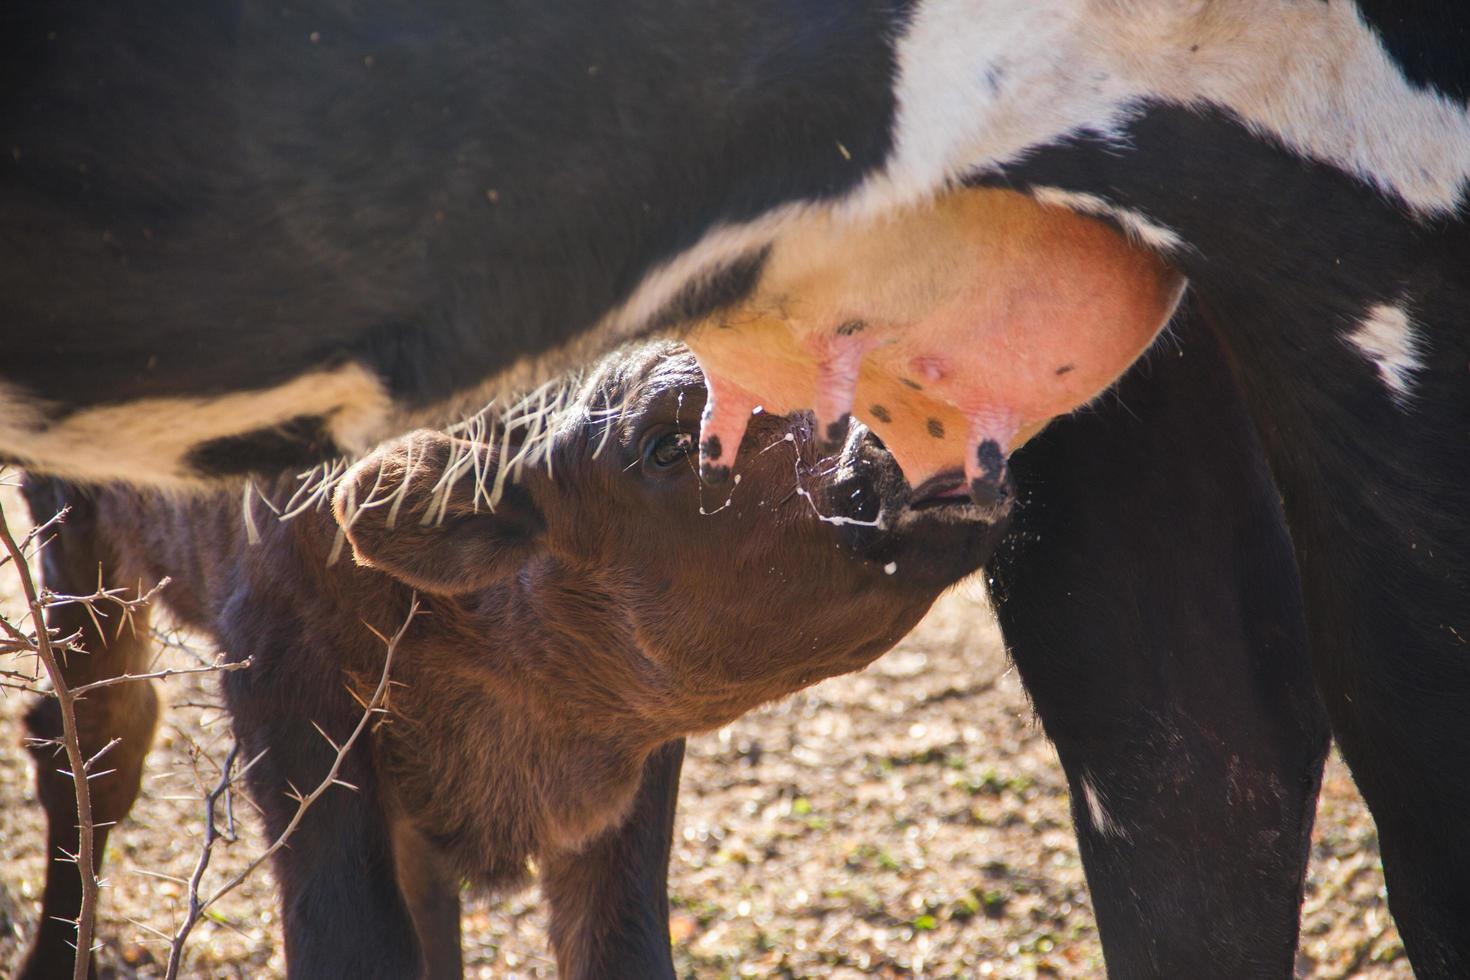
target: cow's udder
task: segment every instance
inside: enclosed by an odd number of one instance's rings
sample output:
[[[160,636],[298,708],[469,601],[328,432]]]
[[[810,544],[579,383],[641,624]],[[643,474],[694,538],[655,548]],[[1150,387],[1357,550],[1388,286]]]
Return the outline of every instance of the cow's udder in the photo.
[[[815,407],[818,438],[836,432],[849,411],[880,435],[914,487],[950,471],[963,471],[978,501],[999,488],[1008,454],[1051,419],[1086,403],[1115,381],[1152,341],[1171,314],[1182,290],[1182,279],[1159,258],[1101,222],[1006,191],[964,190],[898,216],[859,223],[831,216],[809,221],[777,240],[755,296],[697,327],[688,339],[706,374],[711,394],[700,441],[705,473],[717,478],[732,464],[751,411],[757,405],[775,413]]]

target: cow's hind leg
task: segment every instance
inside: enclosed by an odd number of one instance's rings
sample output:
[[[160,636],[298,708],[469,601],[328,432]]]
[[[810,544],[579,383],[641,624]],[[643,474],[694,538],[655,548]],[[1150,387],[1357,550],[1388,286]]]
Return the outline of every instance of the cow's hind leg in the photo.
[[[1470,735],[1470,451],[1470,380],[1466,377],[1467,345],[1426,347],[1410,402],[1398,406],[1372,381],[1352,392],[1359,414],[1316,421],[1322,434],[1300,447],[1283,443],[1273,455],[1302,569],[1316,679],[1338,745],[1375,820],[1391,910],[1416,975],[1422,979],[1470,977]],[[1262,417],[1267,435],[1308,430],[1286,410]]]
[[[159,711],[157,697],[148,681],[105,686],[88,693],[76,702],[76,720],[82,755],[90,759],[115,738],[118,742],[96,767],[100,773],[89,781],[94,830],[94,868],[99,870],[111,828],[126,816],[136,797]],[[32,744],[38,797],[45,811],[48,830],[46,878],[39,923],[19,976],[28,980],[71,977],[75,959],[76,921],[81,906],[81,884],[77,866],[68,856],[78,853],[78,818],[74,787],[64,751],[54,744]],[[70,512],[41,556],[44,582],[52,592],[88,596],[100,587],[117,587],[112,558],[100,536],[91,502],[84,492],[58,481],[30,478],[24,489],[34,520],[41,523],[68,505]],[[117,607],[98,603],[96,620],[80,604],[51,607],[47,615],[48,626],[61,638],[79,633],[79,640],[60,657],[65,682],[71,687],[142,670],[151,652],[146,610],[136,609],[129,621]],[[25,717],[31,739],[56,740],[62,735],[61,712],[55,698],[40,698]]]
[[[1314,625],[1324,652],[1317,658],[1322,698],[1330,704],[1334,734],[1376,824],[1389,904],[1417,978],[1433,980],[1470,977],[1470,815],[1470,645],[1454,638],[1469,624],[1470,592],[1460,596],[1457,605],[1404,610],[1388,607],[1367,583]],[[1391,591],[1397,577],[1385,562],[1381,589]],[[1428,635],[1437,626],[1447,635],[1443,639]]]
[[[1320,772],[1328,745],[1325,717],[1313,689],[1296,567],[1274,486],[1233,383],[1208,333],[1184,323],[1176,325],[1179,348],[1155,351],[1098,410],[1060,421],[1014,457],[1021,498],[1009,547],[992,566],[1000,622],[1018,668],[1068,776],[1078,837],[1110,974],[1119,977],[1290,977],[1296,948],[1301,891]]]

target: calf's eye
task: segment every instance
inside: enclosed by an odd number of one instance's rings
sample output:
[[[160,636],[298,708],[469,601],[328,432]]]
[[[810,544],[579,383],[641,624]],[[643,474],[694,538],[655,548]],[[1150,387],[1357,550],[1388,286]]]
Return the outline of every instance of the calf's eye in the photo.
[[[645,450],[645,460],[654,467],[667,469],[679,464],[691,455],[695,447],[695,438],[690,432],[674,431],[665,434],[648,444]]]

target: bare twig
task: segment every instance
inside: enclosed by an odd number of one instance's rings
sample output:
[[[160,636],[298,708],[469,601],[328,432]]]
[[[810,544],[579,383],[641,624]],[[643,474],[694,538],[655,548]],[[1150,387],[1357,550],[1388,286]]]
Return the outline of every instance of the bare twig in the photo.
[[[181,962],[183,947],[194,924],[203,913],[204,906],[199,897],[200,886],[210,861],[214,844],[221,836],[216,821],[216,807],[219,801],[230,789],[234,777],[232,772],[239,752],[238,741],[232,747],[226,758],[218,785],[206,795],[205,804],[206,836],[194,869],[188,882],[188,910],[185,919],[174,936],[170,938],[170,954],[167,977],[175,977]]]
[[[164,650],[173,650],[178,651],[188,656],[201,666],[209,665],[213,659],[206,656],[196,644],[188,641],[183,637],[187,634],[177,628],[162,629],[156,626],[151,628],[151,635],[160,648],[160,656]]]
[[[165,980],[177,980],[189,934],[208,908],[243,882],[285,846],[300,824],[309,808],[332,786],[354,787],[337,777],[347,756],[376,715],[380,714],[390,686],[390,673],[397,647],[420,609],[416,596],[401,627],[390,637],[367,626],[384,644],[386,651],[378,684],[361,717],[348,738],[339,746],[327,739],[337,751],[327,773],[314,789],[298,798],[297,809],[283,831],[263,852],[206,898],[200,898],[200,888],[214,844],[223,836],[216,823],[216,806],[222,797],[228,802],[234,781],[242,777],[264,754],[257,755],[236,775],[230,775],[238,750],[238,745],[229,753],[219,782],[206,798],[206,837],[189,884],[187,911],[172,940]],[[233,832],[233,815],[227,810],[231,836]]]
[[[48,675],[60,708],[63,731],[62,743],[67,755],[76,795],[78,822],[78,851],[75,856],[82,887],[81,904],[76,924],[77,934],[73,980],[86,980],[89,970],[99,887],[94,868],[94,827],[86,761],[83,756],[76,724],[74,695],[68,688],[44,621],[44,608],[23,551],[10,531],[4,509],[0,504],[0,541],[15,565],[34,630],[35,648]]]
[[[229,672],[248,668],[252,661],[249,657],[237,662],[227,662],[220,656],[212,663],[201,667],[183,668],[168,668],[145,673],[133,674],[123,674],[82,685],[72,689],[71,693],[75,697],[96,689],[125,683],[158,679],[175,676],[202,673]]]
[[[63,507],[60,511],[43,524],[35,526],[19,541],[19,549],[22,553],[39,537],[63,520],[69,511],[70,507]],[[4,555],[0,555],[0,569],[13,560],[13,556],[8,552]]]

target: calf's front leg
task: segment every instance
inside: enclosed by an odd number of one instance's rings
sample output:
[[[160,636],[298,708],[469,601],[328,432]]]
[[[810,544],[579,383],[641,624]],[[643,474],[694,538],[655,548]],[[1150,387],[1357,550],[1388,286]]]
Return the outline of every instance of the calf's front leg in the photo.
[[[461,907],[459,883],[448,861],[405,820],[401,817],[394,822],[393,842],[397,879],[410,911],[423,953],[425,980],[458,980],[462,975]]]
[[[551,909],[550,935],[561,977],[571,980],[656,980],[674,977],[668,922],[667,875],[680,775],[686,742],[681,739],[664,745],[646,760],[637,797],[626,820],[578,852],[543,856],[540,887]]]
[[[422,976],[425,966],[412,916],[396,874],[391,824],[382,805],[372,763],[371,739],[364,737],[346,754],[337,778],[351,786],[332,785],[305,811],[285,846],[274,855],[274,870],[279,883],[288,971],[293,980],[349,978],[392,980]],[[328,775],[336,753],[316,727],[343,746],[363,712],[347,695],[343,675],[321,646],[284,633],[294,617],[234,608],[230,618],[255,624],[253,630],[231,630],[238,642],[226,643],[234,655],[254,654],[252,669],[226,675],[224,687],[244,759],[260,757],[247,776],[250,793],[263,812],[268,838],[278,839],[298,811],[297,793],[308,793]]]

